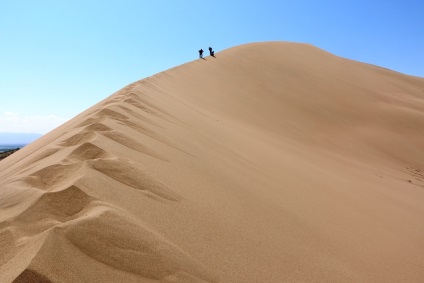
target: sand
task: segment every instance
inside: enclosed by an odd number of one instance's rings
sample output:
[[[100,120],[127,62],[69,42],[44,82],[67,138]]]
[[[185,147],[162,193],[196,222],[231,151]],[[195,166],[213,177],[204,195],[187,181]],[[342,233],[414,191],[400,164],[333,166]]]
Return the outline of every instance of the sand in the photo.
[[[268,42],[242,45],[219,52],[216,56],[190,62],[129,85],[0,162],[0,282],[423,282],[424,275],[424,80],[375,66],[338,57],[310,45],[284,42]]]

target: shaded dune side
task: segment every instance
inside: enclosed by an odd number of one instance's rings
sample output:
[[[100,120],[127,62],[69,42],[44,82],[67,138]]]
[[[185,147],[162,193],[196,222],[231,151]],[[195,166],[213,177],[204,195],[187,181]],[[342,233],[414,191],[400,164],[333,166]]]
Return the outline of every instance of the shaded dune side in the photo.
[[[117,158],[92,143],[100,138],[98,135],[112,140],[121,146],[127,147],[155,158],[164,160],[159,154],[128,136],[110,128],[100,123],[94,123],[84,128],[58,144],[64,148],[69,147],[73,148],[72,152],[59,164],[47,166],[33,173],[13,182],[22,182],[31,187],[43,190],[53,190],[58,188],[62,185],[67,186],[73,183],[78,179],[84,178],[84,175],[90,175],[83,172],[87,167],[98,171],[130,187],[143,190],[147,190],[162,198],[175,201],[182,199],[165,185],[159,181],[151,178],[130,161],[123,158]],[[101,112],[123,120],[127,119],[124,115],[104,108]]]
[[[89,142],[86,142],[77,147],[69,156],[69,160],[75,159],[81,161],[90,160],[92,159],[107,158],[111,155],[104,150]]]
[[[49,283],[53,282],[51,281],[46,277],[33,270],[29,269],[25,269],[14,281],[13,279],[13,283],[30,283],[28,282],[35,283]]]
[[[162,156],[132,138],[101,123],[98,122],[82,128],[70,136],[58,144],[64,148],[72,148],[70,154],[58,164],[47,166],[29,175],[13,182],[24,183],[28,186],[44,190],[52,190],[75,183],[79,179],[83,179],[87,175],[87,168],[93,169],[115,180],[132,188],[140,190],[148,191],[161,198],[174,201],[181,200],[179,196],[166,186],[159,181],[151,178],[130,161],[123,158],[117,158],[92,143],[99,139],[107,138],[122,146],[129,148],[160,160],[164,160]],[[101,112],[123,120],[127,119],[124,115],[104,108]]]
[[[17,182],[22,182],[30,187],[48,191],[54,190],[58,187],[63,186],[63,184],[70,184],[78,178],[83,176],[82,172],[78,172],[82,164],[71,164],[67,165],[57,164],[48,166],[28,176],[16,181]]]
[[[149,125],[158,128],[162,127],[156,120],[165,120],[172,123],[180,123],[177,119],[152,103],[147,95],[139,91],[134,92],[132,91],[140,82],[128,85],[101,102],[88,109],[63,125],[57,130],[42,137],[34,143],[27,146],[14,155],[14,160],[19,161],[14,163],[12,159],[2,161],[2,164],[6,166],[7,170],[0,171],[0,177],[4,174],[6,178],[0,178],[0,185],[1,184],[7,184],[9,176],[22,173],[30,167],[29,164],[33,164],[47,157],[53,158],[62,154],[61,147],[70,147],[85,141],[90,141],[95,138],[94,133],[104,133],[108,131],[114,132],[110,136],[120,142],[126,142],[127,146],[137,151],[144,152],[158,158],[164,159],[164,157],[156,153],[124,133],[127,129],[131,129],[145,135],[166,145],[184,152],[164,136],[149,128]],[[75,134],[71,137],[65,133],[73,132],[80,127],[86,127],[80,132]],[[117,124],[123,126],[122,131],[119,131],[115,128]],[[67,136],[67,140],[62,139]],[[22,164],[27,164],[24,166],[19,166]],[[7,167],[8,162],[11,166]],[[123,105],[131,106],[129,108]]]
[[[147,124],[156,127],[154,122],[148,122],[157,111],[145,106],[131,94],[130,106],[149,114],[144,118],[143,114],[125,107],[116,106],[115,103],[126,99],[126,95],[119,94],[115,99],[105,103],[110,107],[92,111],[87,116],[53,143],[54,147],[39,151],[29,159],[31,166],[20,171],[21,177],[5,183],[5,187],[9,186],[20,187],[25,190],[36,190],[39,197],[17,215],[0,224],[0,240],[2,248],[7,246],[7,252],[0,256],[0,281],[27,282],[64,282],[87,281],[117,282],[124,278],[126,282],[139,282],[143,279],[147,282],[215,282],[216,278],[208,272],[202,264],[149,228],[135,220],[125,211],[91,196],[91,186],[96,186],[96,181],[89,176],[102,176],[112,179],[120,184],[115,193],[121,193],[121,185],[146,193],[149,199],[168,202],[178,202],[183,198],[166,185],[145,172],[133,161],[115,156],[112,151],[99,147],[99,141],[111,140],[118,147],[126,148],[158,160],[167,161],[159,153],[118,129],[117,124],[147,136],[166,145],[166,140],[144,125]],[[63,271],[62,265],[65,261],[67,266],[78,266],[82,264],[77,261],[89,261],[92,265],[104,270],[105,277],[96,278],[82,267],[80,273]],[[6,267],[8,262],[15,262],[18,257],[25,258],[15,271],[2,272],[2,265]],[[17,246],[27,247],[31,252],[21,253]],[[165,113],[155,115],[166,117]],[[56,164],[49,164],[48,159]],[[72,253],[72,258],[65,255]]]

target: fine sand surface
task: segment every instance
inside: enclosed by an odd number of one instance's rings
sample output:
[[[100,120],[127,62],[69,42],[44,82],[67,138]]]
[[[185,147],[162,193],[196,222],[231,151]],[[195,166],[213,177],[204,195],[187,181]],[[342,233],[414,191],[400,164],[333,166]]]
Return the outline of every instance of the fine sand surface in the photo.
[[[310,45],[284,42],[268,42],[243,45],[174,68],[131,84],[95,105],[68,122],[0,162],[0,282],[424,282],[424,79],[338,57]]]

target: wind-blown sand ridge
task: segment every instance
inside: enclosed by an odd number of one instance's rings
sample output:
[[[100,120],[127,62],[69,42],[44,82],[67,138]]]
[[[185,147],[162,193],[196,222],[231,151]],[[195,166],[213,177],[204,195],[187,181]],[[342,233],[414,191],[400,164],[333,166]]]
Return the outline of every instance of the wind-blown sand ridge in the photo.
[[[196,60],[133,83],[83,112],[68,122],[0,162],[0,282],[189,282],[289,282],[293,281],[352,282],[420,282],[424,276],[424,227],[422,217],[424,213],[424,138],[424,80],[375,66],[338,57],[310,45],[284,42],[251,43],[228,49],[204,60]]]

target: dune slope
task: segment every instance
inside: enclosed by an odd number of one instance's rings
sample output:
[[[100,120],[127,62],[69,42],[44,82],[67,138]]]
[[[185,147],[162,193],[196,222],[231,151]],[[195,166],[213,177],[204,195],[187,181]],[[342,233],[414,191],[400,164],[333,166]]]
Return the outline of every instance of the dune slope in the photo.
[[[344,282],[420,282],[424,277],[424,204],[424,79],[405,75],[375,66],[340,58],[310,45],[284,42],[268,42],[243,45],[174,68],[131,84],[90,108],[58,128],[0,162],[0,282],[282,282],[301,281]]]

